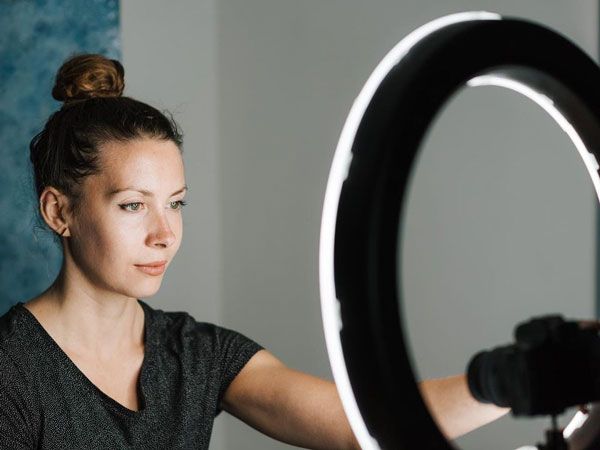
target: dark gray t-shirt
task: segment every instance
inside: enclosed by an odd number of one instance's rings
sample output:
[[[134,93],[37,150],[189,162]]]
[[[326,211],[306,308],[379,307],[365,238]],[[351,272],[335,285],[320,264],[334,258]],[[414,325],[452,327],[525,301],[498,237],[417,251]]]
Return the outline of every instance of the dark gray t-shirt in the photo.
[[[180,449],[208,449],[214,418],[220,412],[218,405],[226,388],[252,356],[263,347],[239,333],[208,323],[198,322],[186,312],[167,312],[153,308],[139,299],[145,313],[145,352],[138,385],[140,411],[129,410],[98,389],[76,366],[22,303],[18,303],[0,318],[0,449]]]

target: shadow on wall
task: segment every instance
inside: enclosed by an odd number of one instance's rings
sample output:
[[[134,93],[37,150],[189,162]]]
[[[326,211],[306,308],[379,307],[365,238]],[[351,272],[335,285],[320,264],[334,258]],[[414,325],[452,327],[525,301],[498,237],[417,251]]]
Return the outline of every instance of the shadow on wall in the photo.
[[[29,142],[43,127],[49,115],[61,106],[51,96],[55,73],[65,59],[75,53],[101,53],[113,58],[120,59],[119,14],[119,0],[72,1],[62,0],[20,0],[16,1],[0,1],[0,316],[16,302],[25,301],[46,289],[55,278],[60,268],[62,256],[47,228],[41,227],[37,217],[37,202],[29,158]]]

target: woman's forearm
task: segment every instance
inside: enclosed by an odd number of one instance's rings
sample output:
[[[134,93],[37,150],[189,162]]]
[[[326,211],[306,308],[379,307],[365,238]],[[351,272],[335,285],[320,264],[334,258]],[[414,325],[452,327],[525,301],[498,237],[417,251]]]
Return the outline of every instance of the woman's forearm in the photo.
[[[454,439],[487,423],[491,422],[504,415],[511,409],[501,408],[491,404],[480,403],[470,393],[465,375],[457,375],[449,377],[422,381],[419,386],[422,395],[432,415],[440,428],[448,439]]]

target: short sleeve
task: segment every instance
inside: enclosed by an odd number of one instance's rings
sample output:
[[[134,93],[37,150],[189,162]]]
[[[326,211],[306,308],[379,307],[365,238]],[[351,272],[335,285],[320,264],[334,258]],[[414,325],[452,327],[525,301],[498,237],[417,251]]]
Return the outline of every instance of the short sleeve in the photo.
[[[0,448],[15,450],[33,449],[37,447],[33,423],[33,414],[31,396],[26,381],[12,360],[0,349]]]
[[[216,326],[216,335],[218,344],[217,349],[217,361],[220,367],[220,385],[218,398],[220,403],[227,388],[233,380],[253,355],[264,347],[240,333],[223,327]]]

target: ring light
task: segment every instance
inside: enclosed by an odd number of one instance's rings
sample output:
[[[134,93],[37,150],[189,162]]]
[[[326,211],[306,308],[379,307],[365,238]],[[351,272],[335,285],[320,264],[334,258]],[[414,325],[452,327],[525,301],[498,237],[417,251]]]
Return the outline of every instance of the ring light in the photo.
[[[340,136],[329,175],[322,216],[320,244],[320,288],[323,323],[330,362],[338,390],[351,426],[363,449],[393,449],[406,448],[449,449],[453,448],[436,426],[419,392],[402,326],[399,270],[397,258],[399,224],[410,172],[423,139],[434,118],[450,97],[463,87],[491,85],[507,88],[526,96],[543,108],[569,136],[581,156],[600,200],[600,181],[595,153],[600,143],[600,70],[591,58],[564,37],[540,25],[487,12],[467,12],[439,18],[415,30],[395,46],[376,67],[353,104]]]

